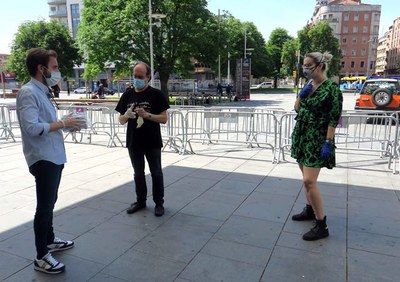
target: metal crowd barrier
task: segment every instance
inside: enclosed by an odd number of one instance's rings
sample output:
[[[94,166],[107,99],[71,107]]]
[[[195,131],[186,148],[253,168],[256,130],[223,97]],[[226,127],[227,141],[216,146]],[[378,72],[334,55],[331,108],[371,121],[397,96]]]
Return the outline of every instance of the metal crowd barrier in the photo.
[[[11,138],[15,143],[16,141],[12,130],[17,124],[18,126],[18,120],[16,116],[15,105],[5,104],[0,104],[0,123],[1,125],[0,140],[3,140],[7,141]]]
[[[104,104],[84,104],[60,104],[58,112],[58,116],[60,119],[64,116],[77,111],[86,113],[87,119],[87,128],[79,131],[73,132],[66,132],[64,139],[66,140],[70,136],[73,142],[79,143],[83,142],[83,138],[86,136],[89,144],[92,144],[93,138],[97,135],[106,135],[108,139],[107,147],[117,146],[116,141],[123,145],[117,134],[116,129],[116,122],[114,110],[114,106],[108,106]]]
[[[194,152],[191,143],[196,141],[208,144],[243,144],[248,147],[259,146],[257,147],[265,146],[271,149],[274,156],[272,161],[275,161],[275,154],[277,130],[277,124],[275,116],[269,113],[256,113],[246,108],[213,108],[209,109],[192,109],[187,111],[185,115],[186,127],[186,136],[184,148],[181,152]]]
[[[381,158],[388,157],[388,169],[392,169],[393,173],[398,173],[400,148],[399,141],[399,113],[393,112],[369,111],[344,111],[335,133],[335,144],[338,150],[364,151],[378,153]],[[278,141],[279,145],[277,161],[285,160],[285,153],[290,152],[291,142],[291,136],[295,123],[295,119],[296,113],[283,114],[279,121],[279,134]]]
[[[180,154],[194,153],[192,142],[204,144],[235,144],[239,146],[254,147],[265,147],[272,150],[273,156],[272,162],[280,163],[290,151],[291,143],[291,136],[295,123],[296,112],[288,112],[279,108],[246,108],[189,106],[182,107],[176,106],[168,111],[168,122],[160,125],[164,144],[163,150],[168,148]],[[364,151],[373,153],[388,159],[388,169],[398,174],[400,170],[400,112],[374,111],[343,111],[341,119],[335,134],[335,143],[338,150]],[[86,137],[88,144],[99,142],[95,138],[100,135],[106,136],[107,147],[124,145],[126,133],[126,125],[120,125],[118,119],[119,113],[115,111],[115,104],[61,104],[58,113],[59,118],[74,111],[83,109],[87,116],[88,128],[77,132],[65,132],[65,139],[71,138],[73,142],[84,142]],[[15,140],[15,134],[13,130],[19,127],[14,104],[0,104],[0,115],[1,129],[0,140]]]

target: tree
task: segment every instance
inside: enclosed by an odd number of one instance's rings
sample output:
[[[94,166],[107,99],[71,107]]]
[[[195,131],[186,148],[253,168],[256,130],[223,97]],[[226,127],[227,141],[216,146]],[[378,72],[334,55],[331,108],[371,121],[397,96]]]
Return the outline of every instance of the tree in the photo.
[[[281,71],[282,75],[287,76],[291,76],[293,75],[293,71],[298,71],[297,67],[298,61],[297,53],[299,49],[299,45],[298,40],[294,39],[290,39],[284,43],[281,58],[282,64]],[[296,77],[298,76],[297,74]]]
[[[282,78],[285,76],[281,69],[283,64],[282,59],[281,61],[282,55],[282,51],[285,43],[289,40],[293,39],[284,28],[277,28],[273,30],[267,43],[266,47],[268,55],[269,68],[268,73],[269,75],[274,77],[274,85],[277,89],[277,82],[278,78]]]
[[[298,38],[294,41],[287,41],[284,46],[282,54],[282,58],[283,64],[282,69],[284,74],[288,75],[297,68],[297,59],[295,51],[300,50],[303,59],[306,53],[318,51],[322,53],[326,51],[330,52],[333,56],[332,60],[329,66],[328,76],[338,75],[340,71],[340,66],[341,54],[340,45],[338,39],[334,36],[333,31],[328,22],[322,21],[314,25],[308,25],[298,32]],[[302,73],[302,70],[299,65],[299,69]]]
[[[7,66],[8,69],[17,73],[17,79],[22,83],[26,83],[30,78],[25,63],[27,52],[30,48],[40,47],[46,49],[51,49],[57,52],[60,71],[65,78],[72,75],[74,64],[81,64],[81,57],[68,29],[65,25],[57,23],[56,21],[46,22],[43,19],[38,21],[29,21],[22,24],[19,27],[11,47],[11,54]]]
[[[131,72],[132,63],[139,60],[150,63],[149,30],[149,12],[148,1],[138,0],[85,0],[82,12],[82,19],[78,32],[78,41],[90,71],[97,69],[103,70],[107,61],[115,64],[115,74],[117,75]],[[161,84],[161,89],[165,95],[168,95],[167,84],[170,74],[175,73],[187,73],[189,68],[193,69],[191,62],[192,58],[196,58],[205,63],[215,61],[217,57],[215,45],[211,46],[207,42],[218,42],[218,24],[213,16],[206,8],[207,0],[152,0],[153,13],[161,13],[168,16],[160,21],[160,26],[153,26],[154,69],[159,73]]]
[[[332,29],[327,21],[321,21],[312,26],[308,26],[304,27],[300,32],[299,30],[298,36],[301,53],[303,56],[307,53],[317,51],[322,53],[326,51],[330,52],[333,56],[332,60],[329,66],[328,77],[339,74],[341,66],[340,64],[341,58],[341,51],[339,41],[334,35]]]
[[[244,32],[246,32],[247,49],[253,49],[247,52],[247,57],[252,58],[252,75],[255,77],[261,77],[266,75],[267,71],[267,54],[265,48],[265,41],[261,34],[253,23],[247,22],[242,22],[234,17],[226,11],[223,11],[223,13],[220,17],[221,41],[220,45],[221,63],[221,72],[227,75],[228,61],[228,52],[231,63],[230,66],[230,73],[234,76],[236,69],[236,59],[244,58]]]

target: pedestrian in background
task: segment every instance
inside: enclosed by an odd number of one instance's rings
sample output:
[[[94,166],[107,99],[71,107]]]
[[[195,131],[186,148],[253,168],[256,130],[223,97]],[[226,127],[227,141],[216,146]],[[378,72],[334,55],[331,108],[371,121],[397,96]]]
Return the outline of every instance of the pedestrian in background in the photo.
[[[223,94],[223,88],[221,84],[219,82],[217,85],[217,92],[219,96],[222,96]]]
[[[64,264],[55,259],[51,253],[57,251],[65,250],[74,247],[74,242],[60,239],[55,237],[53,229],[53,211],[58,195],[58,190],[66,158],[62,128],[67,127],[80,131],[81,121],[70,117],[64,121],[57,120],[56,110],[50,99],[52,98],[49,87],[56,85],[62,79],[59,71],[56,51],[34,48],[27,52],[26,64],[31,80],[21,88],[16,98],[18,120],[20,125],[23,149],[30,173],[35,177],[36,185],[36,197],[37,203],[34,224],[35,243],[37,254],[34,260],[34,269],[45,273],[54,274],[63,272],[65,268]]]
[[[291,156],[296,159],[298,163],[303,176],[303,183],[307,204],[301,213],[293,215],[292,219],[297,221],[310,220],[315,220],[316,224],[311,230],[303,235],[303,239],[311,241],[321,239],[329,236],[329,231],[326,222],[326,216],[323,208],[322,197],[321,193],[317,185],[317,181],[321,168],[324,167],[331,169],[335,166],[335,145],[334,136],[336,127],[338,124],[342,109],[343,98],[338,85],[327,78],[328,64],[332,60],[332,55],[328,53],[313,52],[305,55],[303,63],[303,72],[309,83],[302,89],[297,98],[295,104],[295,111],[298,113],[296,117],[296,124],[292,136],[292,141]]]
[[[151,69],[146,63],[140,62],[135,65],[133,70],[134,76],[134,86],[123,93],[116,107],[116,111],[120,113],[119,120],[121,124],[128,123],[126,144],[134,171],[134,178],[136,194],[136,202],[131,205],[127,210],[127,214],[132,214],[146,207],[147,189],[145,175],[145,156],[149,167],[152,179],[152,193],[155,206],[154,212],[156,216],[162,216],[164,213],[164,184],[161,160],[162,137],[161,136],[160,123],[166,124],[168,118],[167,113],[169,106],[165,97],[161,91],[148,85],[151,78]]]

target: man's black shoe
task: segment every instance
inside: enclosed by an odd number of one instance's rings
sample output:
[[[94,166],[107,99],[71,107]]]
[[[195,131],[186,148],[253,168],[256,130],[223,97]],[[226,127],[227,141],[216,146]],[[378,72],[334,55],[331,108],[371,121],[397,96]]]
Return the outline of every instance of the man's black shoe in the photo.
[[[154,210],[155,216],[159,217],[164,215],[164,213],[165,211],[163,206],[161,205],[156,205]]]
[[[126,212],[128,213],[126,214],[131,214],[135,213],[140,210],[146,208],[146,204],[144,203],[138,203],[136,202],[134,203],[128,208]]]

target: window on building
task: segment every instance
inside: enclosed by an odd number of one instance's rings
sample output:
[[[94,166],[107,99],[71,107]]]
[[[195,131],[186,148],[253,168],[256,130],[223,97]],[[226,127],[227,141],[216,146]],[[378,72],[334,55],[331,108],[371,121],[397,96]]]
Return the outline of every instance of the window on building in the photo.
[[[358,33],[358,26],[353,26],[353,33]]]
[[[367,44],[367,38],[366,37],[362,37],[362,44]]]
[[[368,31],[368,26],[363,26],[363,33],[367,33]]]
[[[365,13],[367,14],[364,14],[364,20],[367,21],[369,20],[369,14]]]
[[[361,55],[366,55],[366,48],[362,48],[361,51]]]
[[[342,49],[342,55],[345,56],[346,54],[346,49]]]
[[[354,37],[352,39],[352,44],[357,44],[357,39],[358,38]]]
[[[360,64],[360,68],[364,68],[364,61],[361,61]]]
[[[347,44],[347,39],[348,38],[344,37],[342,39],[342,44]]]
[[[375,34],[379,33],[379,25],[374,25],[373,29],[373,33],[377,33]]]
[[[374,62],[372,61],[370,61],[370,69],[373,69]]]
[[[348,33],[348,26],[344,26],[343,29],[343,33]]]
[[[345,61],[342,61],[341,64],[341,68],[344,68],[345,66]]]
[[[354,20],[355,22],[359,21],[359,15],[357,14],[354,15]]]
[[[77,33],[78,26],[80,22],[80,17],[79,4],[72,4],[70,5],[71,11],[71,18],[72,30],[72,34],[73,38],[75,38]]]
[[[349,14],[344,14],[344,21],[349,21]]]
[[[351,54],[355,56],[356,54],[356,49],[352,49]]]
[[[354,68],[355,64],[355,62],[353,61],[351,61],[351,68]]]

